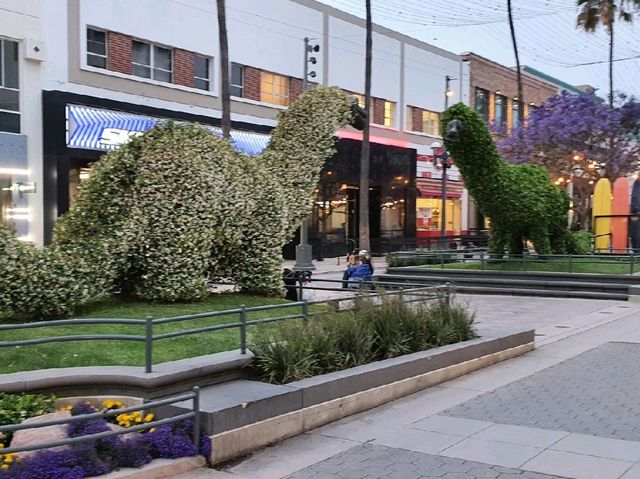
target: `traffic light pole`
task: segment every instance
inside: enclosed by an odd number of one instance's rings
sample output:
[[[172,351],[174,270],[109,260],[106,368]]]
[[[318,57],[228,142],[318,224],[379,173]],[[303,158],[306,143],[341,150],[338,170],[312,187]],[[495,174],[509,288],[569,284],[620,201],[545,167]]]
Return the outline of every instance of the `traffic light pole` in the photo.
[[[296,260],[292,270],[296,271],[302,271],[315,270],[312,260],[312,248],[308,241],[308,218],[305,216],[302,221],[300,228],[300,243],[296,247]],[[308,74],[309,53],[311,52],[311,47],[309,43],[310,38],[306,37],[304,39],[304,57],[303,68],[302,89],[303,93],[307,90]]]

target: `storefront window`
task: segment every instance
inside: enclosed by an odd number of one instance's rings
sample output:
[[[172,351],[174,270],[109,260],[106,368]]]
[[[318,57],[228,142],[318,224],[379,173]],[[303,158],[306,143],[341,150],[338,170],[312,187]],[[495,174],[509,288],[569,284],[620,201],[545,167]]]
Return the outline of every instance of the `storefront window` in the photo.
[[[0,218],[4,227],[12,231],[14,230],[14,224],[10,217],[10,210],[12,206],[12,194],[10,189],[11,185],[11,180],[9,176],[4,175],[0,175]]]
[[[441,218],[442,200],[439,198],[417,198],[416,203],[417,212],[416,219],[418,232],[437,232],[441,231]],[[449,199],[446,203],[447,210],[446,214],[447,228],[447,232],[455,234],[460,234],[461,230],[461,223],[462,201],[459,199]]]
[[[495,127],[504,127],[506,123],[507,117],[507,98],[504,96],[496,94],[495,99]]]

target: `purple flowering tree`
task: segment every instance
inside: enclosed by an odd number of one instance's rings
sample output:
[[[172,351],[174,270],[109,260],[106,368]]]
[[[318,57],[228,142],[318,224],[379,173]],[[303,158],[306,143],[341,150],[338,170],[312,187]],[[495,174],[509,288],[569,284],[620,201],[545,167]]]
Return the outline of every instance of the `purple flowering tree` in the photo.
[[[510,135],[497,134],[499,151],[503,158],[509,162],[538,164],[546,167],[552,180],[564,185],[569,178],[573,178],[573,197],[574,207],[581,225],[586,227],[589,211],[589,198],[598,179],[605,177],[612,181],[637,171],[640,158],[639,126],[640,122],[640,104],[632,98],[621,98],[618,106],[611,108],[594,95],[574,95],[564,92],[543,102],[538,109],[532,111],[525,125],[513,130]]]

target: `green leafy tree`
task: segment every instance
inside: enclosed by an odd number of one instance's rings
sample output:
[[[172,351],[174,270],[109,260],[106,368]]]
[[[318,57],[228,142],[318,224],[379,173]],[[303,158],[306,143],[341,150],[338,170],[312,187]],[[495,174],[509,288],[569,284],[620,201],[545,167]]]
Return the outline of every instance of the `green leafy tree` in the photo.
[[[589,32],[595,32],[598,26],[603,26],[609,36],[609,91],[608,100],[611,107],[613,106],[614,98],[613,66],[614,58],[614,25],[617,17],[620,21],[631,22],[633,18],[632,13],[627,7],[632,7],[637,9],[640,5],[640,0],[577,0],[577,5],[581,8],[577,18],[577,27]]]

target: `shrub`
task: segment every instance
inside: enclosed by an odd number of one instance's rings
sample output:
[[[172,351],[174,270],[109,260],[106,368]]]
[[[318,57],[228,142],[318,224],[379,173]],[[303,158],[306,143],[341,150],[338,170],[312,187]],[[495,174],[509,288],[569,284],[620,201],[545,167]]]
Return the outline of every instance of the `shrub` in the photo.
[[[581,230],[576,231],[570,231],[567,238],[567,249],[569,254],[580,255],[588,255],[592,253],[592,247],[594,236],[591,232]]]
[[[475,334],[473,327],[474,315],[469,313],[465,307],[442,295],[430,302],[413,307],[404,302],[402,298],[383,295],[379,296],[381,304],[376,304],[373,300],[363,297],[356,299],[353,311],[325,315],[312,319],[309,325],[287,322],[271,328],[260,328],[251,347],[255,355],[255,367],[259,377],[268,382],[280,384],[350,367],[473,338]]]
[[[55,409],[56,397],[39,394],[16,394],[0,393],[0,425],[19,424],[26,419],[37,416],[49,413]],[[3,437],[0,433],[0,443],[9,444],[13,434],[7,434]]]

